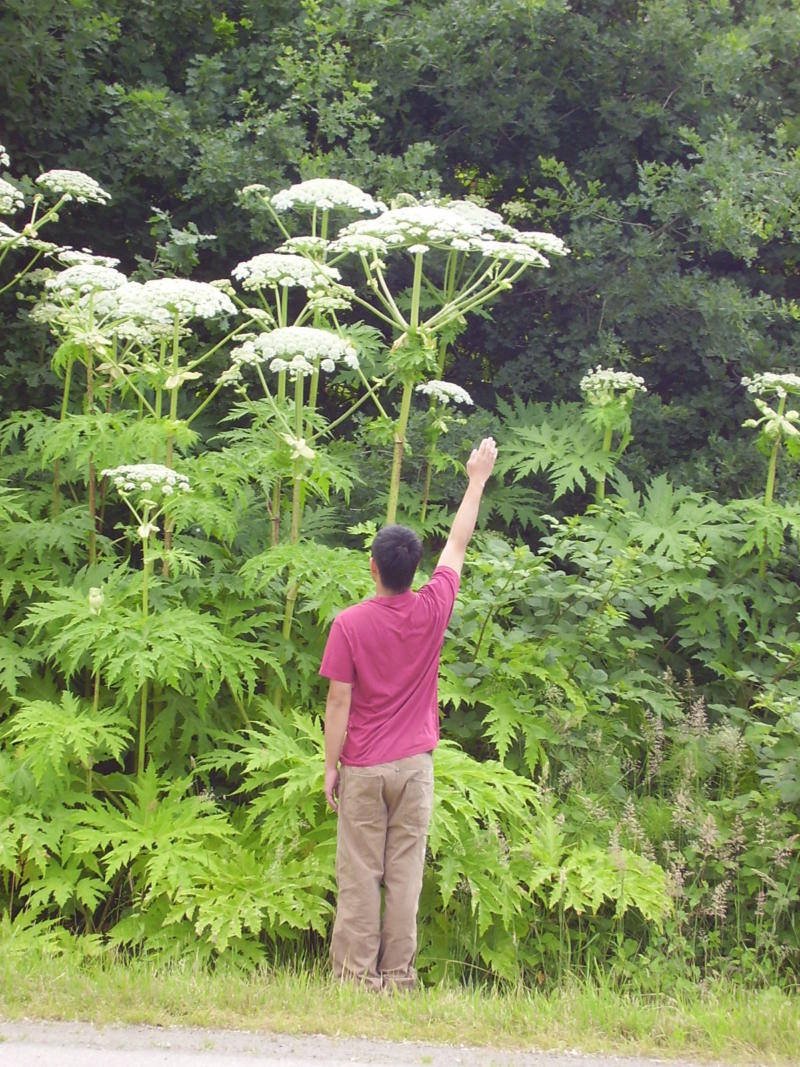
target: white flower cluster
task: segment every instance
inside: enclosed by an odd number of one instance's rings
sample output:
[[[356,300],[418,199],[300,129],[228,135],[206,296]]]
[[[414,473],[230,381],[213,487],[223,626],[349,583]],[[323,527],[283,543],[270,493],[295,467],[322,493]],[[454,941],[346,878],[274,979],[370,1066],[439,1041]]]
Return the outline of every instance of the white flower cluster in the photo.
[[[0,178],[0,213],[9,214],[13,214],[24,206],[24,198],[18,189],[6,180]]]
[[[503,259],[514,263],[545,267],[549,267],[549,261],[536,249],[529,245],[512,241],[482,240],[470,242],[472,250],[479,252],[487,258]]]
[[[330,251],[335,254],[342,253],[349,253],[381,256],[387,252],[389,246],[385,240],[372,234],[352,233],[344,233],[330,243]]]
[[[491,239],[496,228],[488,229],[483,218],[449,205],[444,206],[425,204],[391,209],[373,219],[357,221],[344,228],[339,239],[367,237],[380,240],[386,248],[420,244],[451,247],[461,247],[467,251],[472,240]],[[502,227],[502,222],[497,215],[497,220]]]
[[[264,253],[238,264],[232,271],[232,275],[241,282],[243,288],[251,290],[260,289],[266,286],[301,287],[308,291],[327,288],[341,278],[340,272],[334,268],[310,260],[299,255],[272,253]]]
[[[741,383],[751,395],[758,396],[770,395],[775,394],[781,399],[790,393],[800,393],[800,375],[787,372],[782,373],[764,372],[755,374],[751,377],[745,377],[741,379]]]
[[[36,179],[36,183],[46,190],[68,200],[75,200],[80,203],[94,202],[103,204],[108,202],[111,198],[109,193],[102,188],[97,181],[84,173],[79,171],[63,169],[55,169],[43,173]]]
[[[647,392],[643,378],[629,372],[616,370],[609,368],[604,369],[599,363],[596,368],[586,373],[580,381],[580,388],[590,402],[596,404],[605,404],[611,402],[617,393],[625,393],[632,396],[635,391]]]
[[[295,185],[272,196],[271,203],[274,210],[279,212],[291,210],[297,207],[307,207],[328,210],[338,208],[346,208],[365,213],[374,214],[385,210],[385,205],[375,199],[354,185],[340,179],[312,179]]]
[[[110,478],[119,492],[124,495],[135,492],[159,492],[163,495],[169,495],[176,491],[190,491],[189,478],[161,464],[143,463],[141,464],[123,465],[103,470],[100,476]]]
[[[569,254],[570,250],[563,240],[548,232],[532,231],[516,231],[514,238],[516,242],[529,245],[548,255],[555,255],[564,256]]]
[[[118,289],[127,282],[126,276],[112,267],[89,264],[79,264],[67,268],[45,281],[45,288],[63,299],[68,300],[94,292],[114,290]]]
[[[86,248],[79,250],[66,247],[58,249],[57,256],[58,260],[66,266],[91,265],[115,268],[119,265],[119,259],[95,254]]]
[[[144,283],[128,282],[113,291],[100,294],[95,298],[95,310],[115,322],[115,330],[120,336],[146,343],[171,334],[176,315],[181,322],[194,317],[211,318],[221,314],[236,314],[236,307],[227,295],[211,284],[181,279],[165,279],[150,280]]]
[[[439,380],[431,380],[416,386],[416,391],[431,397],[441,404],[448,405],[452,403],[468,405],[473,405],[473,401],[468,392],[459,385]]]
[[[0,142],[0,166],[4,166],[6,167],[10,166],[10,158],[8,154],[7,150],[4,145]]]
[[[563,241],[553,235],[533,231],[521,232],[505,223],[500,215],[468,201],[426,202],[394,208],[373,219],[357,221],[344,228],[330,247],[333,253],[348,252],[381,256],[391,248],[404,248],[411,254],[423,254],[433,247],[479,253],[486,257],[532,266],[546,267],[550,265],[543,252],[564,255],[569,251]]]
[[[333,371],[337,363],[341,362],[351,369],[358,369],[358,359],[356,350],[348,340],[328,331],[311,327],[282,327],[247,340],[231,352],[232,368],[240,368],[244,365],[255,365],[268,362],[272,372],[288,371],[291,379],[313,373],[317,360],[321,370],[329,373]],[[231,368],[231,373],[224,372],[225,381],[236,381],[237,377]]]
[[[302,235],[288,238],[278,249],[279,252],[299,255],[316,260],[322,260],[329,246],[328,241],[321,237],[309,235]]]

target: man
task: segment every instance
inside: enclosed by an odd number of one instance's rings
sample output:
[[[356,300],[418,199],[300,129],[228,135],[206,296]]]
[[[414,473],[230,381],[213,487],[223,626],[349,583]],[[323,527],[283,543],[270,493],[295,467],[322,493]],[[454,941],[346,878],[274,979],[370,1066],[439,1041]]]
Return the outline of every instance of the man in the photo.
[[[371,988],[411,988],[415,985],[416,921],[433,795],[432,752],[439,740],[437,685],[440,649],[458,589],[466,548],[474,529],[483,492],[498,454],[493,438],[485,438],[467,461],[468,485],[431,580],[416,593],[409,588],[423,551],[418,535],[402,526],[383,527],[373,543],[370,565],[377,595],[342,611],[333,622],[319,672],[330,680],[325,717],[325,791],[329,805],[338,812],[337,873],[338,899],[330,952],[335,975],[359,980]],[[383,916],[381,922],[381,885],[383,889]]]

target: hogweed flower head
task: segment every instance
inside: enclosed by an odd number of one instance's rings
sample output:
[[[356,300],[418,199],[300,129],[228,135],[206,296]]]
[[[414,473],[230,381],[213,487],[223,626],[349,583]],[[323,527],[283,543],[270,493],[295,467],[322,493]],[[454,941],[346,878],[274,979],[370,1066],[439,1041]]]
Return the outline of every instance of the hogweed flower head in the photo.
[[[46,190],[67,200],[74,200],[80,203],[92,202],[104,204],[111,200],[110,194],[101,187],[97,181],[84,173],[79,171],[63,169],[54,169],[37,176],[36,183]]]
[[[598,364],[595,368],[584,375],[579,384],[580,389],[590,404],[603,406],[613,402],[617,397],[621,395],[628,399],[632,398],[637,391],[647,392],[643,378],[629,372],[605,368]]]
[[[10,158],[6,148],[1,142],[0,144],[0,166],[4,166],[6,167],[10,166]]]
[[[24,206],[24,198],[21,192],[13,185],[4,179],[0,179],[0,213],[9,214],[13,214]]]
[[[233,269],[232,274],[248,290],[260,289],[266,286],[301,287],[308,291],[326,289],[340,280],[342,274],[336,269],[298,255],[275,253],[264,253],[240,263]]]
[[[81,250],[64,247],[57,250],[57,259],[66,267],[85,265],[100,266],[114,268],[119,266],[119,259],[96,254],[85,248]]]
[[[792,393],[800,393],[800,375],[787,372],[779,373],[765,372],[755,374],[751,377],[743,377],[740,382],[752,396],[761,396],[776,395],[781,399]]]
[[[329,247],[329,243],[325,238],[309,235],[302,235],[288,238],[277,250],[278,252],[301,256],[315,260],[322,260]]]
[[[128,282],[114,291],[100,294],[95,298],[95,310],[114,322],[114,329],[119,336],[146,344],[171,335],[174,328],[175,318],[182,322],[195,317],[212,318],[222,314],[229,315],[236,313],[236,307],[226,294],[211,284],[181,279],[156,279],[144,283]]]
[[[457,384],[439,380],[431,380],[427,382],[417,385],[415,391],[431,397],[441,404],[446,405],[454,404],[473,405],[473,400],[467,391]]]
[[[471,205],[466,211],[462,201],[445,205],[428,203],[390,209],[374,219],[359,220],[342,229],[337,241],[352,243],[354,239],[372,238],[381,242],[387,248],[413,247],[420,246],[469,250],[474,240],[491,240],[498,234],[509,235],[515,232],[503,223],[499,215]]]
[[[279,328],[246,341],[231,352],[233,366],[252,365],[268,363],[273,372],[288,371],[292,379],[313,373],[317,359],[322,370],[330,373],[340,361],[353,370],[358,368],[358,358],[356,350],[350,341],[329,331],[310,327],[291,327]]]
[[[271,204],[275,211],[282,212],[302,207],[323,210],[345,208],[368,214],[375,214],[385,210],[385,205],[351,183],[337,179],[312,179],[307,181],[293,185],[271,197]]]
[[[151,463],[121,465],[114,468],[104,469],[100,476],[110,478],[118,492],[125,497],[131,494],[160,494],[167,497],[177,491],[190,491],[190,483],[187,477],[164,465]]]
[[[68,300],[94,292],[115,290],[126,284],[128,280],[126,276],[112,267],[85,263],[81,263],[69,267],[45,281],[45,289],[63,299]]]

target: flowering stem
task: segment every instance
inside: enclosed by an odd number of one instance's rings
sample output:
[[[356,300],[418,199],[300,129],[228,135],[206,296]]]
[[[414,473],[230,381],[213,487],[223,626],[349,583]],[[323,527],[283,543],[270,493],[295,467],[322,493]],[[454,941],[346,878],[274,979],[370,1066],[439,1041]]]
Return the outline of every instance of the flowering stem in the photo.
[[[775,436],[769,460],[764,498],[764,504],[767,508],[772,504],[776,480],[777,462],[782,439],[780,430],[776,430]],[[766,575],[766,562],[767,536],[765,531],[763,540],[759,570],[759,577],[763,580]],[[777,411],[779,418],[783,416],[785,410],[787,395],[785,394],[779,398]]]
[[[172,469],[173,463],[174,439],[175,435],[174,427],[177,423],[179,383],[175,383],[170,390],[169,427],[166,442],[165,466]],[[177,311],[174,318],[174,325],[171,366],[171,376],[177,375],[179,368],[180,347],[179,343],[180,333],[180,321]],[[165,553],[162,563],[162,575],[167,576],[169,572],[168,554],[171,548],[173,533],[173,524],[171,520],[165,518],[164,527],[164,549]]]
[[[140,698],[140,705],[138,737],[137,774],[141,776],[144,772],[146,753],[147,708],[148,698],[148,682],[146,678],[143,683]],[[149,608],[149,581],[152,569],[152,562],[148,552],[148,536],[144,536],[142,540],[143,559],[142,578],[141,616],[143,630],[146,626]],[[147,526],[150,520],[150,507],[144,508],[142,525]]]
[[[404,386],[400,412],[395,430],[393,459],[387,508],[386,524],[395,524],[399,493],[400,479],[406,432],[410,411],[413,387],[413,382],[407,382]]]
[[[89,456],[88,504],[90,521],[89,546],[89,562],[92,567],[96,562],[97,513],[96,498],[96,470],[93,451]],[[92,413],[94,401],[94,377],[93,354],[87,349],[86,356],[87,393],[87,412]]]
[[[597,503],[602,502],[605,496],[606,477],[604,473],[596,480],[595,487],[595,499]],[[613,434],[613,430],[609,427],[605,429],[602,447],[602,453],[606,455],[610,454]]]
[[[73,363],[73,359],[69,358],[66,366],[64,383],[59,421],[63,422],[66,417],[68,409]],[[60,459],[57,457],[54,463],[53,486],[53,503],[52,507],[53,517],[58,517],[60,508]]]

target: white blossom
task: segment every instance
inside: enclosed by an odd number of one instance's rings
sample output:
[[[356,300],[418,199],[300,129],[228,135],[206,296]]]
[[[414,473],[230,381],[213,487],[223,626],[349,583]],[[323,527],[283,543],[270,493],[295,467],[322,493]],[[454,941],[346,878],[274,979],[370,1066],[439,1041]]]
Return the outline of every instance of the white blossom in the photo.
[[[517,243],[513,241],[483,240],[471,241],[471,249],[480,253],[486,257],[509,260],[507,261],[534,266],[549,267],[549,261],[536,249],[525,244]]]
[[[306,442],[305,438],[299,438],[287,433],[281,435],[284,441],[290,446],[292,459],[302,459],[311,460],[315,457],[315,452]]]
[[[112,268],[119,266],[119,259],[95,254],[88,249],[78,250],[66,247],[58,249],[57,259],[67,267],[85,265],[102,266]]]
[[[385,206],[354,185],[340,179],[312,179],[295,185],[272,196],[271,203],[276,211],[287,211],[299,206],[327,210],[337,208],[347,208],[365,213],[374,214],[385,210]]]
[[[89,614],[93,616],[97,616],[101,614],[104,603],[104,591],[102,587],[90,587],[88,594],[88,606]]]
[[[333,268],[298,255],[274,253],[264,253],[238,264],[232,271],[232,275],[242,283],[243,288],[251,290],[262,288],[269,285],[291,287],[298,286],[309,290],[328,287],[341,278],[340,272]]]
[[[289,238],[278,248],[279,252],[299,255],[316,260],[323,259],[330,243],[322,237],[309,235],[301,235]]]
[[[473,400],[467,391],[457,384],[439,380],[431,380],[416,386],[416,391],[431,397],[443,405],[456,404],[473,405]]]
[[[344,233],[330,243],[330,251],[335,254],[342,253],[367,254],[380,256],[386,253],[389,246],[385,240],[372,234],[350,233]]]
[[[388,247],[414,246],[422,244],[436,247],[470,249],[474,240],[486,241],[499,237],[512,237],[515,231],[504,223],[499,215],[465,201],[445,203],[426,203],[391,209],[374,219],[358,220],[343,229],[337,241],[367,237],[380,240]]]
[[[546,254],[563,256],[569,254],[570,250],[563,240],[548,232],[530,231],[516,231],[514,235],[514,241],[531,246]]]
[[[14,186],[4,179],[0,179],[0,213],[9,214],[13,214],[24,206],[24,198],[20,191]]]
[[[69,267],[45,281],[45,288],[63,299],[72,299],[92,292],[114,290],[119,288],[127,282],[126,276],[112,267],[89,264],[81,264]]]
[[[164,465],[151,463],[141,464],[123,465],[103,470],[100,475],[112,480],[116,489],[124,495],[135,491],[146,492],[160,491],[164,495],[169,495],[174,491],[190,491],[189,478]]]
[[[629,372],[616,370],[610,368],[604,369],[599,363],[596,368],[586,373],[580,381],[580,388],[590,403],[601,405],[608,404],[620,393],[627,394],[630,398],[636,391],[647,392],[643,378]]]
[[[246,340],[230,353],[233,366],[268,364],[273,372],[288,371],[292,379],[313,373],[318,359],[321,370],[330,371],[339,361],[352,369],[359,367],[357,353],[351,342],[329,331],[310,327],[282,327]]]
[[[120,336],[146,344],[172,334],[176,315],[181,322],[194,317],[210,318],[220,314],[235,314],[236,309],[229,297],[211,284],[179,279],[156,279],[144,283],[128,282],[111,293],[99,294],[95,299],[95,311],[114,321],[114,329]]]
[[[54,169],[41,174],[36,180],[37,184],[48,191],[69,200],[73,199],[80,203],[92,202],[99,203],[106,203],[111,199],[110,194],[103,189],[96,180],[80,171],[61,169]]]
[[[763,433],[768,437],[772,438],[780,436],[791,437],[800,437],[800,412],[794,409],[787,410],[782,414],[772,408],[758,396],[754,395],[753,402],[762,415],[761,419],[748,419],[742,425],[749,428],[756,428],[761,427]]]
[[[741,382],[752,396],[761,396],[775,394],[781,399],[790,393],[800,393],[800,375],[787,372],[780,373],[768,372],[754,374],[752,377],[742,377]]]
[[[10,158],[7,150],[4,145],[0,142],[0,166],[4,166],[6,167],[10,166]]]

